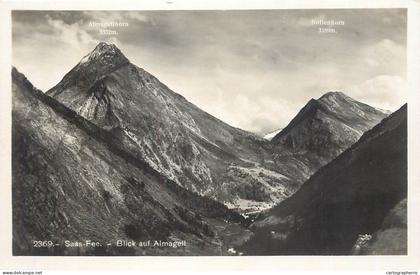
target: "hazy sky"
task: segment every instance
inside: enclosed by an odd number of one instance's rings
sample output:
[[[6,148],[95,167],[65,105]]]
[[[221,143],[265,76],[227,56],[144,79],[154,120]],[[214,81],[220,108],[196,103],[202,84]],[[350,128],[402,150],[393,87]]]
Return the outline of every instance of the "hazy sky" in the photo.
[[[65,11],[13,11],[13,63],[36,86],[45,91],[52,87],[100,41],[114,42],[133,63],[153,74],[174,91],[179,93],[204,110],[234,126],[260,134],[285,126],[309,99],[319,97],[326,92],[339,90],[356,99],[374,106],[394,111],[405,102],[406,54],[406,11],[401,9],[384,9],[380,10],[274,10],[240,11],[143,11],[139,12]],[[344,21],[344,25],[334,26],[336,33],[319,33],[319,25],[312,25],[313,19]],[[103,28],[90,26],[89,22],[102,23],[119,22],[129,26]],[[100,34],[100,28],[118,32],[118,34]]]

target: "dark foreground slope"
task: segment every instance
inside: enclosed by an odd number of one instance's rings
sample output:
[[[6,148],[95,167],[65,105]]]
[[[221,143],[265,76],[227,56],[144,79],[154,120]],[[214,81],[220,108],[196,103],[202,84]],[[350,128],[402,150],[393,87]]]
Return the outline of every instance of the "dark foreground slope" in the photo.
[[[380,228],[373,235],[371,241],[364,246],[360,247],[359,251],[357,251],[358,247],[354,247],[353,252],[359,254],[382,255],[402,255],[407,254],[407,198],[405,198],[396,205],[388,214],[385,218]]]
[[[253,226],[256,235],[242,248],[249,254],[344,254],[359,253],[382,254],[406,254],[406,205],[405,201],[407,194],[407,109],[405,105],[362,136],[360,140],[338,157],[315,173],[302,187],[299,191],[259,218]],[[356,242],[362,242],[364,236],[374,235],[372,239],[362,247],[357,247]]]
[[[239,215],[229,210],[223,205],[210,199],[199,196],[181,187],[156,171],[138,155],[123,150],[110,133],[89,122],[61,104],[34,88],[30,82],[14,68],[12,73],[13,85],[12,141],[13,145],[12,165],[13,207],[13,255],[106,255],[220,255],[226,253],[231,241],[227,236],[233,229],[240,237],[247,234],[243,225],[246,221]],[[171,247],[121,248],[116,247],[117,240],[153,241],[186,241],[186,246],[175,248]],[[64,246],[65,240],[84,243],[88,240],[102,243],[100,247],[82,246],[70,248]],[[53,248],[48,244],[41,244],[49,247],[36,248],[36,241],[53,241]]]

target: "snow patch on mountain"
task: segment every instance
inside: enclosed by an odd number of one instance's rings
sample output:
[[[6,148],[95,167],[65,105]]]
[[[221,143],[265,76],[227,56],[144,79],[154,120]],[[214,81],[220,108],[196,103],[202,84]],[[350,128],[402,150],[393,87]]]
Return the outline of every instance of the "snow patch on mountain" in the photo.
[[[265,135],[264,136],[265,139],[270,140],[280,132],[283,128],[279,128],[281,129],[278,129],[268,133]]]

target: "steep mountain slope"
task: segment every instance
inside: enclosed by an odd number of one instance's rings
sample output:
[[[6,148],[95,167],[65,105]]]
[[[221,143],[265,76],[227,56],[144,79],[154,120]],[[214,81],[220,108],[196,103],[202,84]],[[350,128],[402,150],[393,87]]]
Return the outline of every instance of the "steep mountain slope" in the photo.
[[[155,169],[181,186],[199,194],[211,197],[231,207],[247,212],[258,211],[272,206],[294,193],[307,178],[318,169],[320,165],[331,159],[328,155],[319,160],[316,155],[299,155],[283,144],[270,142],[255,135],[230,126],[193,105],[180,95],[175,93],[146,71],[132,64],[114,44],[99,43],[97,47],[80,61],[70,72],[66,74],[61,82],[46,93],[83,117],[110,133],[121,145],[124,151],[135,153]],[[341,143],[336,146],[348,146],[350,143]],[[372,122],[380,118],[374,115]],[[310,134],[325,134],[315,132]]]
[[[14,255],[178,255],[225,255],[232,242],[237,243],[248,234],[243,225],[247,222],[238,214],[228,209],[224,205],[186,190],[158,172],[140,158],[133,152],[127,152],[111,134],[86,120],[58,102],[34,88],[30,82],[14,68],[12,74],[13,93],[12,136],[13,250]],[[138,241],[156,240],[165,242],[186,241],[186,245],[175,248],[166,246],[146,247],[117,247],[117,240]],[[88,240],[102,243],[99,247],[85,246],[65,247],[64,240],[84,243]],[[37,247],[37,241],[52,241],[52,245],[48,244],[44,247]],[[238,236],[237,240],[232,240],[229,236],[233,230]]]
[[[301,156],[310,160],[306,163],[321,167],[337,156],[360,138],[364,132],[370,129],[389,114],[388,113],[359,102],[351,98],[340,92],[330,92],[317,99],[311,99],[292,121],[278,134],[272,139],[272,143],[276,144],[280,144],[291,150],[295,154],[301,155]]]
[[[319,170],[293,195],[268,212],[260,216],[253,226],[255,234],[249,242],[243,248],[250,254],[351,254],[356,243],[360,236],[375,235],[363,253],[406,254],[404,242],[405,227],[403,222],[398,222],[406,213],[404,201],[407,195],[407,109],[405,105],[362,136],[359,141],[352,146],[338,157]],[[400,232],[393,239],[388,236],[393,232]],[[387,230],[393,228],[397,230]]]

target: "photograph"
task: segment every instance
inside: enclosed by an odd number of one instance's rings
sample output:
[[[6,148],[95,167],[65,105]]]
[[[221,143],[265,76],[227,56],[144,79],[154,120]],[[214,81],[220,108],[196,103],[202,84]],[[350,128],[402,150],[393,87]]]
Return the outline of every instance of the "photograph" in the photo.
[[[12,251],[14,256],[253,256],[276,255],[407,255],[407,8],[383,9],[266,9],[242,10],[11,10],[12,59],[11,74],[12,119],[11,126]]]

